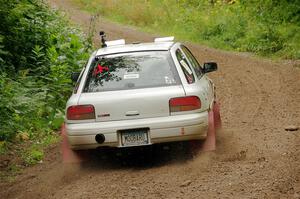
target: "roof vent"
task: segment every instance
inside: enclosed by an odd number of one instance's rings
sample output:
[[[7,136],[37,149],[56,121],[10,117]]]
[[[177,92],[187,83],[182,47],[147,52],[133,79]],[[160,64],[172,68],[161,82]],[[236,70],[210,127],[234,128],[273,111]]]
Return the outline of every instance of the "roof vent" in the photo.
[[[121,45],[125,45],[125,40],[123,39],[121,39],[119,40],[105,41],[105,43],[108,47],[111,46]]]
[[[170,42],[174,41],[174,36],[171,36],[169,37],[156,38],[155,37],[154,42]]]

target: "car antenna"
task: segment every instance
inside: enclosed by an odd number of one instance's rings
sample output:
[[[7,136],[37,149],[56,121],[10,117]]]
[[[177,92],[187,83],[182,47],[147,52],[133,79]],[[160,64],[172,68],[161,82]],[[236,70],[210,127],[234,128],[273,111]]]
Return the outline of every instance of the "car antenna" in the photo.
[[[103,48],[107,47],[107,44],[105,43],[106,41],[105,37],[106,39],[106,35],[104,31],[100,31],[99,33],[101,40],[101,47]]]

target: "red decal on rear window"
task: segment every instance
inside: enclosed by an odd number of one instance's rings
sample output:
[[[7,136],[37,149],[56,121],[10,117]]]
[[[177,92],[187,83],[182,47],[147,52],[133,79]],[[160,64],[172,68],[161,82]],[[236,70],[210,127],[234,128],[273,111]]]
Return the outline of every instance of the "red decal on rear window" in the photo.
[[[105,66],[101,66],[99,63],[96,68],[95,66],[95,68],[93,72],[93,76],[97,76],[95,75],[100,74],[104,72],[105,71],[109,71],[109,68]]]

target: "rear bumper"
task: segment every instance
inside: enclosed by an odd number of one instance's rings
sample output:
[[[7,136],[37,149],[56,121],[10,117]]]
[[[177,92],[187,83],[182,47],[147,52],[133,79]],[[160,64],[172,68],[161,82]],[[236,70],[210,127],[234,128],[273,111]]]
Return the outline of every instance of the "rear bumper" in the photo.
[[[194,113],[183,115],[179,115],[164,117],[140,119],[117,121],[101,122],[70,124],[66,123],[66,130],[69,143],[72,149],[84,149],[95,148],[103,146],[118,147],[122,147],[120,139],[119,131],[123,130],[141,128],[149,128],[149,132],[150,144],[178,141],[202,139],[206,138],[208,126],[208,112],[204,112],[200,113]],[[105,142],[101,144],[98,144],[95,139],[95,135],[102,133],[105,137]]]

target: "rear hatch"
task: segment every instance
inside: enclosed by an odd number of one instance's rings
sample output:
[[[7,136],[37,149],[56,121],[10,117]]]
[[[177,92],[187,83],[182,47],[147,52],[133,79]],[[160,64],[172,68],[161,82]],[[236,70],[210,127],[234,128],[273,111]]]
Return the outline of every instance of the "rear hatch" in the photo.
[[[171,98],[185,96],[185,93],[171,57],[168,51],[149,51],[145,52],[136,52],[102,56],[98,57],[94,60],[89,68],[83,91],[80,96],[78,105],[90,104],[95,107],[96,121],[109,121],[133,119],[142,118],[161,117],[169,115],[169,101]]]
[[[106,92],[100,93],[85,93],[81,95],[79,103],[82,104],[91,104],[95,107],[96,121],[107,121],[122,120],[142,118],[148,118],[168,116],[169,114],[169,99],[180,96],[184,96],[184,92],[182,86],[172,86],[170,87],[165,87],[151,88],[131,90],[117,91]]]

